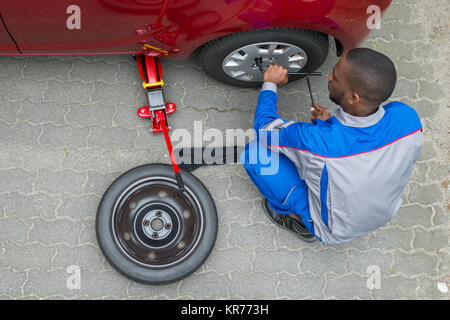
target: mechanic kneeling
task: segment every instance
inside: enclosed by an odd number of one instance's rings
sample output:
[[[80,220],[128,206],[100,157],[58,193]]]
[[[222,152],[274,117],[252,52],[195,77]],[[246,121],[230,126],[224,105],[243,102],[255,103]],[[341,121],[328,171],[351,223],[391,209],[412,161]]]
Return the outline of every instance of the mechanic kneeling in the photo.
[[[263,202],[264,211],[275,224],[294,233],[304,241],[313,242],[317,238],[324,244],[341,244],[373,231],[386,224],[396,213],[402,204],[401,195],[420,152],[422,143],[422,125],[415,110],[401,102],[393,102],[380,106],[392,95],[396,82],[396,70],[391,60],[383,54],[367,48],[357,48],[344,53],[329,75],[328,87],[330,100],[339,105],[339,109],[329,110],[317,105],[311,108],[312,123],[295,122],[283,120],[277,111],[277,87],[288,82],[287,70],[280,66],[271,65],[264,73],[264,83],[259,95],[254,124],[258,139],[249,143],[242,152],[240,160],[252,180],[265,198]]]

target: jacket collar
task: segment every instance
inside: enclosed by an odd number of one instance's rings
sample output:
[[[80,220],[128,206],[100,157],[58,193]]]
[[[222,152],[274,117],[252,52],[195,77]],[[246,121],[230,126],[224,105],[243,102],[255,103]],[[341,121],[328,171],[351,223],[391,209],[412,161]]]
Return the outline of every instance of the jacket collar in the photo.
[[[351,115],[345,112],[341,107],[338,109],[329,109],[330,114],[336,118],[340,123],[346,126],[357,127],[366,127],[371,126],[377,123],[384,116],[385,110],[381,105],[376,112],[366,117],[359,117]]]

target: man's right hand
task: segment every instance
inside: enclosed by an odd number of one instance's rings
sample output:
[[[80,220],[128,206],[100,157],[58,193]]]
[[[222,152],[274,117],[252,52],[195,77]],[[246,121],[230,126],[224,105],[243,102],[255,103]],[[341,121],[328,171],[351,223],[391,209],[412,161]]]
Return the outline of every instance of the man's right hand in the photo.
[[[310,112],[311,110],[311,121],[313,121],[315,119],[319,119],[324,121],[328,120],[331,116],[331,114],[329,113],[327,108],[322,107],[317,104],[316,103],[314,108],[310,102],[311,107]]]
[[[279,65],[270,65],[266,70],[264,73],[264,82],[270,82],[274,83],[278,86],[282,85],[288,82],[288,70],[285,68]]]

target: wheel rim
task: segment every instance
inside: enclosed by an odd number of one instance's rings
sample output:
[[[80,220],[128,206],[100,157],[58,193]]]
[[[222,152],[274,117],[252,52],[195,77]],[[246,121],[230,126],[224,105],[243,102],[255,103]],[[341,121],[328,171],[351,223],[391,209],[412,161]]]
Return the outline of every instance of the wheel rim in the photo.
[[[262,65],[264,70],[271,64],[281,65],[289,70],[287,72],[298,72],[307,64],[307,56],[304,50],[294,45],[280,42],[263,42],[244,46],[234,51],[225,57],[222,64],[222,70],[229,76],[237,80],[246,81],[259,82],[263,81],[263,76],[256,63],[255,58],[262,58]]]
[[[122,191],[116,201],[113,209],[110,228],[114,243],[120,252],[133,263],[149,269],[159,269],[170,268],[183,262],[195,252],[202,240],[204,233],[205,212],[200,203],[197,196],[185,185],[186,192],[180,193],[175,180],[165,177],[153,177],[145,178],[135,182]]]

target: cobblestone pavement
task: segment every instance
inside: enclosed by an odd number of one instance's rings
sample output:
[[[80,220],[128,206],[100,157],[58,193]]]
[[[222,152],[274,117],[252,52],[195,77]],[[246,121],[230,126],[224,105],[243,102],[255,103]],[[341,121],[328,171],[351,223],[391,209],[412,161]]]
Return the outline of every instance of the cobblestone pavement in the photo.
[[[393,98],[407,103],[418,111],[424,125],[424,148],[403,196],[404,204],[394,219],[380,230],[342,246],[325,247],[319,243],[307,244],[271,224],[262,211],[260,195],[240,165],[205,166],[193,172],[207,185],[216,202],[220,222],[217,241],[212,253],[203,266],[191,276],[177,283],[156,287],[137,284],[119,275],[105,260],[98,247],[94,227],[96,210],[100,199],[109,184],[122,173],[138,165],[154,162],[168,162],[163,137],[148,133],[149,123],[136,117],[136,109],[146,104],[135,62],[131,56],[0,57],[0,299],[203,299],[260,298],[267,299],[338,298],[387,299],[450,299],[446,289],[449,284],[448,159],[449,44],[448,21],[449,4],[447,0],[435,1],[404,0],[394,1],[379,30],[375,30],[362,45],[389,54],[398,68],[399,79]],[[163,60],[166,97],[177,104],[179,109],[170,118],[173,128],[185,128],[193,132],[193,120],[200,120],[204,129],[251,128],[258,90],[231,87],[217,82],[206,75],[193,57],[186,61]],[[287,119],[306,121],[309,100],[304,80],[288,84],[279,91],[281,114]],[[327,97],[327,80],[312,78],[312,85],[322,106],[332,106]],[[67,289],[72,264],[81,269],[81,285],[79,289]],[[338,59],[332,49],[327,60],[320,70],[327,74]],[[381,274],[380,282],[372,282],[373,271]],[[371,290],[367,283],[378,285]]]

